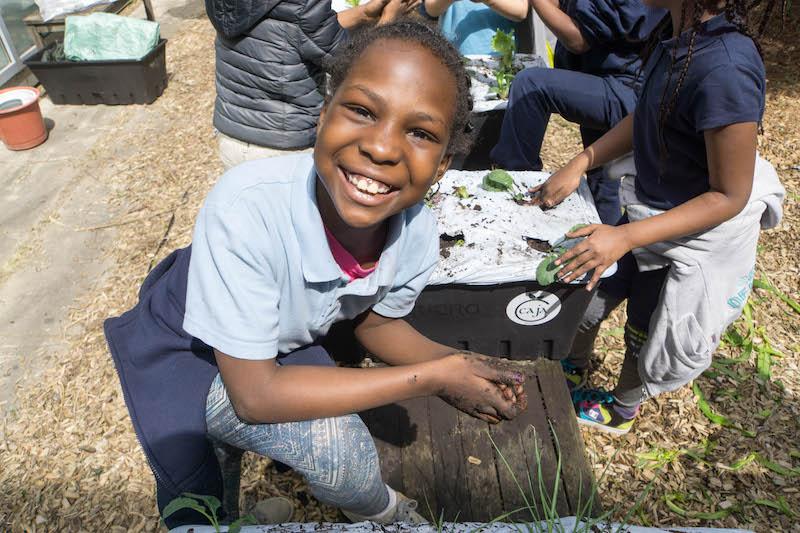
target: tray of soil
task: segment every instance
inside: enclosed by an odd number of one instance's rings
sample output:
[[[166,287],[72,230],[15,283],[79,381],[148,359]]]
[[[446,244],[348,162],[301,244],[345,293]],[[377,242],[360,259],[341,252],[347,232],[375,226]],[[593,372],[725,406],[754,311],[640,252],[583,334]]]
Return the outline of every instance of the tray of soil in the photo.
[[[498,93],[497,72],[500,66],[499,58],[490,56],[473,55],[465,57],[466,68],[471,77],[471,94],[473,98],[473,112],[470,120],[474,129],[475,141],[470,154],[460,155],[454,158],[450,168],[462,170],[476,170],[488,168],[492,165],[489,155],[498,140],[505,111],[508,101]],[[512,63],[514,72],[531,67],[545,67],[545,63],[539,56],[531,54],[515,54]]]
[[[600,223],[587,183],[583,179],[578,190],[553,209],[543,210],[533,204],[529,189],[547,179],[548,174],[543,172],[500,172],[512,183],[504,190],[498,190],[485,182],[489,171],[451,171],[447,172],[428,197],[428,204],[437,216],[440,239],[440,262],[408,319],[415,327],[438,342],[479,352],[521,359],[544,357],[560,358],[567,355],[580,320],[591,296],[585,287],[588,276],[575,283],[565,284],[554,280],[553,276],[537,277],[537,270],[543,262],[550,261],[563,246],[564,234],[578,224]],[[603,275],[613,273],[614,267]]]

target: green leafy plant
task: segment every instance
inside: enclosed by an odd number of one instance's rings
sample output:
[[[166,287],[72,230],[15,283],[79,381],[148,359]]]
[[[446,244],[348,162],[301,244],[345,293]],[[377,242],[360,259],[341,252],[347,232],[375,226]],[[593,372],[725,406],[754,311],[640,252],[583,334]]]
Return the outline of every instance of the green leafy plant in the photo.
[[[468,191],[466,186],[462,185],[460,186],[455,186],[454,188],[454,192],[457,197],[461,199],[467,199],[471,197],[472,196]]]
[[[500,169],[495,169],[486,174],[482,181],[481,187],[490,192],[507,192],[511,197],[513,201],[521,205],[531,204],[532,200],[516,183],[510,174],[506,170]]]
[[[491,45],[493,50],[499,54],[499,66],[494,72],[497,83],[497,86],[491,89],[498,94],[501,99],[507,99],[511,83],[516,73],[513,64],[515,48],[514,34],[513,30],[508,33],[498,29],[492,39]]]
[[[482,181],[482,188],[491,192],[500,192],[511,191],[514,186],[514,182],[512,176],[506,171],[502,169],[495,169],[485,175]]]
[[[351,7],[358,7],[360,4],[360,0],[346,0],[346,3]]]
[[[221,532],[221,526],[217,513],[221,506],[221,502],[215,496],[200,495],[186,492],[182,496],[174,499],[165,507],[162,516],[162,520],[164,520],[179,510],[188,509],[195,510],[206,518],[217,533]],[[255,519],[251,515],[247,515],[230,524],[227,529],[228,533],[238,533],[244,525],[252,525],[256,523]]]

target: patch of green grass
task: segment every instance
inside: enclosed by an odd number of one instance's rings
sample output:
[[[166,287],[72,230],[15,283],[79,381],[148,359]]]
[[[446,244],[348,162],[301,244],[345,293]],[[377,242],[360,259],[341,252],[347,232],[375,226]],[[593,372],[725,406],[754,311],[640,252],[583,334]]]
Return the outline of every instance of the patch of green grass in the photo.
[[[551,424],[551,431],[555,442],[556,460],[556,474],[552,487],[545,487],[542,469],[542,453],[534,429],[534,455],[536,462],[537,491],[534,491],[534,482],[529,470],[526,490],[500,449],[487,431],[486,433],[502,464],[510,473],[525,504],[524,507],[507,512],[493,519],[489,524],[500,522],[520,512],[528,512],[532,521],[516,525],[518,532],[537,533],[567,533],[556,508],[562,463],[561,451],[558,437]],[[595,517],[593,512],[599,483],[605,478],[608,468],[616,457],[616,452],[600,475],[600,480],[592,482],[589,495],[580,494],[580,483],[575,515],[576,523],[571,532],[586,533],[601,531],[612,531],[606,520],[618,511],[616,507]],[[626,531],[625,523],[635,514],[640,512],[642,504],[649,494],[653,486],[654,479],[645,488],[624,516],[619,526],[613,531],[618,532]],[[477,528],[476,532],[483,528]]]

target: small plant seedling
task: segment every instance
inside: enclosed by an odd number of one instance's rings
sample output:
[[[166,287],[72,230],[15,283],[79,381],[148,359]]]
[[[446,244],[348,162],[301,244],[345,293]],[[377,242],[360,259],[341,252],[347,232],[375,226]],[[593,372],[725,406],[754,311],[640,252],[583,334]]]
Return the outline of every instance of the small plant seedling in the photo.
[[[491,89],[498,94],[499,98],[503,99],[507,99],[511,83],[516,73],[513,66],[515,46],[514,35],[513,31],[507,32],[498,29],[494,35],[491,42],[492,49],[499,53],[499,64],[498,69],[494,71],[495,77],[497,81],[497,86]]]
[[[183,509],[191,509],[196,511],[206,518],[217,533],[221,532],[219,518],[217,513],[222,504],[215,496],[200,495],[186,492],[180,497],[173,499],[164,509],[162,516],[162,520],[164,520],[176,512]],[[252,525],[256,523],[255,519],[251,515],[247,515],[228,525],[227,533],[239,533],[241,529],[244,525]]]
[[[466,186],[462,185],[463,186],[458,186],[454,187],[454,192],[457,197],[461,199],[467,199],[471,197],[472,196],[467,190]]]
[[[346,0],[346,3],[351,7],[358,7],[360,4],[360,0]]]
[[[500,192],[511,191],[514,186],[514,182],[512,176],[506,171],[501,169],[497,169],[491,171],[484,176],[481,187],[490,192]]]

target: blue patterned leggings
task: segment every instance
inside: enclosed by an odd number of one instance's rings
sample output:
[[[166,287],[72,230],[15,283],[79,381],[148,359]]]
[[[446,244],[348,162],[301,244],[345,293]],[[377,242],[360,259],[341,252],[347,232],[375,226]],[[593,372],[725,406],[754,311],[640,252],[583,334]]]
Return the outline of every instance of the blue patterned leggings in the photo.
[[[362,515],[373,515],[382,512],[388,504],[388,492],[381,478],[378,455],[371,435],[359,416],[352,415],[298,422],[250,425],[238,418],[229,399],[220,375],[217,375],[209,391],[206,410],[207,431],[211,437],[240,449],[269,457],[291,467],[306,479],[314,496],[321,502]]]

